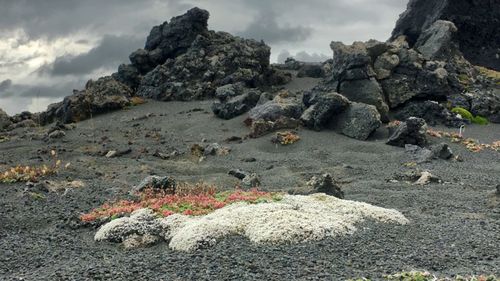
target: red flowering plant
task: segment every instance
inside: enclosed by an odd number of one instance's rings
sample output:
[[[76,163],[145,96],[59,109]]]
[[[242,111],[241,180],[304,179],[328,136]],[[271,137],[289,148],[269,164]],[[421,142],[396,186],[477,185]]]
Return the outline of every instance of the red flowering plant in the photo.
[[[241,202],[246,202],[251,204],[275,202],[281,200],[283,193],[258,191],[257,189],[252,189],[248,191],[244,191],[237,187],[234,191],[216,192],[214,187],[201,183],[193,186],[185,184],[173,194],[162,191],[156,191],[152,189],[148,189],[139,194],[139,199],[135,200],[122,200],[112,203],[106,203],[100,207],[93,210],[89,213],[81,215],[80,219],[85,222],[103,221],[127,215],[137,210],[144,208],[148,208],[152,210],[160,217],[166,217],[175,214],[181,214],[193,216],[205,215],[232,203]],[[192,187],[191,191],[187,187]]]

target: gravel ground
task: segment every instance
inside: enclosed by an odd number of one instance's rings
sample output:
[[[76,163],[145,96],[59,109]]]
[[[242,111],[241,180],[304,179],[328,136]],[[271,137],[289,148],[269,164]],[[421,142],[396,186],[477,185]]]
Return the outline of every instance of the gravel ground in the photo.
[[[271,135],[239,142],[225,143],[225,139],[234,136],[244,136],[249,130],[241,124],[245,116],[228,121],[216,119],[210,112],[210,102],[175,102],[163,103],[151,101],[144,105],[102,116],[79,123],[61,139],[45,141],[35,139],[46,128],[18,129],[9,141],[0,143],[0,170],[15,164],[38,164],[50,161],[49,150],[56,149],[63,163],[71,162],[71,166],[49,180],[81,180],[87,186],[62,192],[45,192],[19,184],[0,184],[0,280],[317,280],[336,280],[364,276],[377,280],[381,275],[406,270],[427,270],[439,275],[472,274],[500,274],[500,200],[492,194],[496,186],[500,183],[500,153],[491,151],[472,153],[459,145],[451,144],[452,149],[463,158],[463,162],[438,160],[413,167],[402,165],[410,161],[403,149],[385,145],[386,130],[382,129],[367,142],[357,141],[332,132],[318,132],[299,130],[300,142],[289,146],[276,146],[270,142]],[[123,198],[132,186],[149,174],[170,175],[182,181],[206,181],[227,189],[234,187],[238,180],[226,174],[235,167],[261,175],[263,188],[269,190],[285,190],[303,185],[313,175],[329,171],[341,184],[347,198],[401,211],[412,222],[404,226],[364,222],[354,235],[295,245],[253,245],[242,237],[228,237],[212,248],[188,254],[171,251],[164,242],[145,249],[126,250],[114,244],[93,242],[95,231],[92,227],[76,227],[73,218],[109,200]],[[389,180],[413,169],[428,170],[448,183],[417,186]],[[189,154],[189,147],[204,140],[232,147],[228,156],[210,156],[200,163]],[[468,127],[466,134],[485,142],[500,140],[500,125]],[[131,153],[115,158],[107,158],[98,153],[131,148]],[[168,154],[177,149],[181,154],[165,161],[152,155],[157,151]],[[250,157],[256,158],[255,162],[241,161]],[[151,113],[148,118],[133,120]]]

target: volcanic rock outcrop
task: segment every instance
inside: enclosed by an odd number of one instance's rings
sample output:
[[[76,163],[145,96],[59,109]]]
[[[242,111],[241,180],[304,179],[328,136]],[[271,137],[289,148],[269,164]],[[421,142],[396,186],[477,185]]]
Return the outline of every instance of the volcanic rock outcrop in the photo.
[[[392,41],[402,35],[406,36],[411,47],[418,42],[424,31],[431,27],[436,21],[441,20],[453,22],[457,29],[457,39],[460,49],[467,60],[476,65],[481,65],[500,71],[500,1],[496,0],[444,0],[440,1],[424,0],[411,0],[408,5],[407,10],[400,17],[393,32]]]
[[[62,102],[49,106],[48,110],[38,116],[42,125],[58,120],[68,123],[84,120],[94,115],[122,108],[129,105],[131,97],[136,96],[164,101],[179,100],[183,101],[204,99],[214,97],[217,88],[223,85],[241,83],[244,87],[253,88],[286,83],[291,78],[269,65],[270,48],[263,42],[236,37],[224,32],[216,32],[208,30],[209,11],[193,8],[184,14],[153,28],[147,38],[144,49],[139,49],[130,55],[130,64],[119,65],[118,71],[110,76],[100,78],[96,81],[89,81],[83,91],[76,91]],[[233,100],[228,104],[223,104],[228,108],[220,108],[220,115],[225,118],[240,114],[250,109],[244,106],[238,106],[238,100]],[[252,99],[251,106],[256,106]]]

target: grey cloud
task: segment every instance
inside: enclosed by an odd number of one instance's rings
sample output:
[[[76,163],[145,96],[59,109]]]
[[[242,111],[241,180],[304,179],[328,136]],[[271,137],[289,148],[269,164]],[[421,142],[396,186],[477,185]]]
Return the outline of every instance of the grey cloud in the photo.
[[[0,84],[0,93],[5,91],[9,89],[10,88],[12,84],[12,80],[8,79],[1,81]]]
[[[267,43],[288,42],[298,42],[306,40],[312,34],[312,29],[308,27],[302,26],[279,25],[276,19],[275,13],[271,11],[265,11],[267,12],[260,13],[248,27],[243,31],[237,34],[246,38],[252,38],[258,40],[263,40]]]
[[[9,88],[4,91],[0,91],[0,98],[17,98],[15,97],[24,98],[38,97],[41,98],[53,98],[64,97],[72,94],[73,89],[81,89],[85,82],[83,79],[75,79],[77,80],[62,81],[58,83],[54,83],[53,85],[35,85],[15,84],[11,84]]]
[[[108,68],[116,68],[119,64],[127,61],[128,56],[130,53],[143,45],[144,39],[135,37],[106,35],[101,41],[99,45],[90,50],[89,52],[75,56],[65,56],[57,57],[54,62],[50,67],[44,66],[40,69],[45,73],[48,72],[52,75],[73,75],[88,74],[95,70],[103,67]]]

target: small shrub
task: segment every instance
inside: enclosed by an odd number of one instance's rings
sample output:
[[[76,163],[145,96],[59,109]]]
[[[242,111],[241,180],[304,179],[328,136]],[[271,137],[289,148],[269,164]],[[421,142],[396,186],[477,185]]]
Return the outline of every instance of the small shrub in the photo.
[[[19,165],[8,169],[0,174],[0,183],[5,183],[28,182],[37,182],[41,178],[52,175],[56,174],[60,167],[62,162],[57,157],[56,151],[52,150],[51,153],[51,157],[53,158],[53,162],[51,165],[33,166],[23,166]],[[69,163],[64,166],[69,167]]]
[[[81,215],[80,219],[85,222],[90,222],[120,217],[126,215],[143,208],[147,208],[151,209],[160,217],[166,217],[176,213],[181,214],[194,216],[205,215],[230,204],[238,202],[246,202],[252,204],[281,201],[281,193],[264,192],[253,189],[249,191],[237,190],[216,193],[214,186],[201,183],[194,185],[184,184],[179,185],[180,189],[176,190],[176,194],[168,194],[164,192],[156,192],[151,189],[145,191],[139,194],[140,198],[134,201],[128,200],[123,200],[112,203],[106,203],[100,207],[93,210],[90,213]]]
[[[274,143],[283,145],[287,145],[295,143],[300,140],[300,136],[298,136],[298,134],[292,131],[287,131],[285,132],[279,132],[273,137],[271,141]]]

